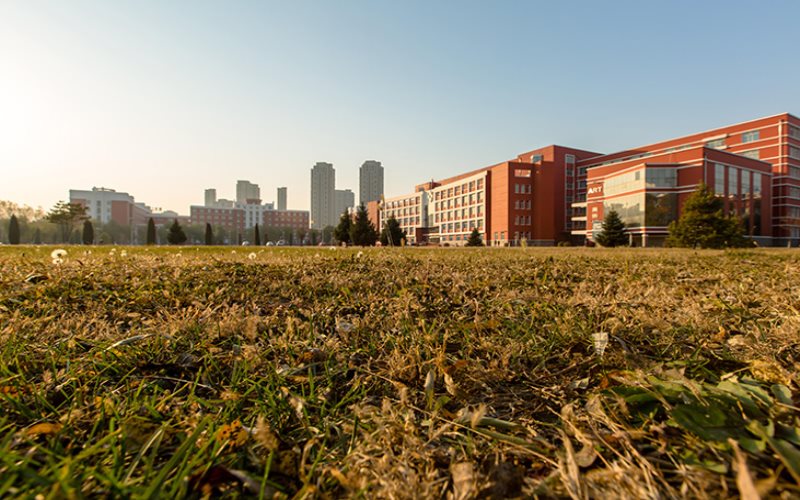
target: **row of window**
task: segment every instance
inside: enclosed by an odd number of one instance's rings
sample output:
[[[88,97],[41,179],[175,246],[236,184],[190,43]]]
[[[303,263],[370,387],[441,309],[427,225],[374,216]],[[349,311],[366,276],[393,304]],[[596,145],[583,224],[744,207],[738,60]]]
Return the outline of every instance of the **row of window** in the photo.
[[[515,216],[514,220],[514,224],[517,226],[527,226],[531,225],[531,216]]]
[[[792,146],[790,146],[789,149],[789,157],[795,159],[800,159],[800,148]]]
[[[789,126],[789,131],[788,133],[790,137],[800,140],[800,127],[793,126]]]
[[[404,208],[390,209],[386,211],[386,217],[396,216],[396,218],[401,216],[416,215],[420,214],[420,206],[413,206],[415,207]]]
[[[762,174],[727,166],[716,163],[714,173],[714,192],[719,196],[727,196],[731,198],[739,197],[750,198],[752,189],[752,198],[760,198],[762,194]],[[727,183],[726,180],[726,171],[727,173]]]
[[[443,224],[440,227],[440,233],[450,233],[467,232],[471,231],[476,228],[482,231],[484,222],[483,219],[476,219],[478,220],[463,221],[459,223],[459,222]]]
[[[477,190],[482,190],[484,185],[484,179],[479,179],[446,189],[442,189],[434,193],[434,199],[439,200],[455,196],[459,196],[463,193],[473,192]]]
[[[517,210],[530,210],[532,206],[532,202],[529,198],[528,200],[515,200],[514,204],[514,208]]]
[[[483,202],[483,191],[479,191],[479,192],[466,195],[441,201],[434,202],[434,210],[439,211],[454,208],[458,208],[461,206],[465,206]]]
[[[415,198],[400,200],[390,201],[385,203],[385,208],[390,209],[406,207],[414,205],[419,205],[421,202],[421,198],[419,195]]]
[[[530,184],[521,184],[515,183],[514,186],[514,193],[517,194],[531,194],[532,192],[532,185]]]
[[[470,207],[469,209],[453,210],[445,212],[434,213],[434,223],[437,223],[447,221],[456,220],[460,218],[463,219],[475,217],[483,217],[483,206],[480,205],[476,207]]]

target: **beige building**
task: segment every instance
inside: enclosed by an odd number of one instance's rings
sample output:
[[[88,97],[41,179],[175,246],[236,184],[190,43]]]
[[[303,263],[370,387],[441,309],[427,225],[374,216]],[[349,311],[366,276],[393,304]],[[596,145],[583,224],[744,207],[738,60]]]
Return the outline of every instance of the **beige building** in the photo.
[[[359,203],[366,206],[367,202],[380,200],[384,192],[384,170],[381,162],[373,160],[367,160],[361,165],[359,173]]]
[[[322,229],[328,226],[335,226],[338,218],[338,214],[336,214],[335,193],[335,169],[331,163],[321,162],[317,162],[311,170],[311,229]]]

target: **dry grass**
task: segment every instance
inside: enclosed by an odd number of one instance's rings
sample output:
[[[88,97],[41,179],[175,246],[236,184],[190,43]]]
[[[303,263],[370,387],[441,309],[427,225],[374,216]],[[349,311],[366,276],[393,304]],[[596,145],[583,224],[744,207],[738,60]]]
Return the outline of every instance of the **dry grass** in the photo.
[[[89,496],[178,497],[182,496],[444,498],[574,497],[630,498],[800,495],[800,436],[796,404],[800,356],[800,254],[785,250],[718,252],[577,249],[381,250],[278,249],[262,250],[187,248],[125,249],[70,247],[62,265],[51,263],[50,248],[1,248],[0,258],[0,496],[84,497]],[[606,331],[609,341],[602,356],[596,352],[592,335]]]

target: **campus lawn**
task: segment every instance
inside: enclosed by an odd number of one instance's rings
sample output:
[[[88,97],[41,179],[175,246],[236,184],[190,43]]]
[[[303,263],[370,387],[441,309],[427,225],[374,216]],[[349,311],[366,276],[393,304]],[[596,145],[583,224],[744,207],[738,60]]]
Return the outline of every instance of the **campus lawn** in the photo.
[[[303,497],[352,496],[401,498],[571,496],[576,497],[733,496],[751,489],[763,494],[800,496],[800,412],[796,406],[800,345],[800,253],[788,249],[731,251],[560,248],[542,249],[381,249],[68,246],[60,264],[53,263],[51,247],[0,247],[0,497],[122,496],[171,498],[188,496]]]

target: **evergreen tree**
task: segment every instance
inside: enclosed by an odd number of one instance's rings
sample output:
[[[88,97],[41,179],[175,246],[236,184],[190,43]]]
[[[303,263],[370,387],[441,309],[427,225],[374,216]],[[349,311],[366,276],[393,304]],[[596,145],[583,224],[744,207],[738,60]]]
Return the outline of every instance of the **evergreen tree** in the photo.
[[[147,227],[146,244],[149,245],[156,245],[156,229],[155,224],[153,218],[149,218]]]
[[[715,195],[711,188],[702,183],[687,199],[683,206],[680,218],[669,225],[669,236],[666,242],[668,246],[676,246],[696,248],[716,248],[752,246],[752,240],[745,237],[743,225],[737,217],[724,215],[724,201]]]
[[[33,244],[38,245],[42,244],[41,232],[40,228],[37,227],[35,231],[33,240]]]
[[[355,221],[350,230],[350,239],[353,245],[366,246],[373,246],[378,239],[378,234],[373,224],[369,219],[365,206],[362,202],[357,209]]]
[[[60,229],[61,237],[63,243],[67,243],[74,234],[75,224],[88,218],[86,214],[86,206],[76,203],[66,203],[60,200],[47,215],[46,219],[50,222],[58,225]],[[79,236],[78,241],[81,241]]]
[[[94,242],[94,229],[92,224],[89,220],[85,220],[83,225],[82,242],[85,245],[92,245]]]
[[[466,244],[467,247],[483,247],[483,242],[480,233],[477,228],[474,228],[469,237]]]
[[[205,230],[205,245],[210,246],[214,244],[214,237],[212,228],[210,223],[206,223]]]
[[[173,223],[170,227],[167,237],[169,244],[175,245],[179,245],[184,243],[187,239],[187,238],[182,228],[176,218]]]
[[[402,246],[402,240],[406,237],[406,233],[401,228],[399,223],[393,215],[386,222],[380,236],[381,244],[385,246]]]
[[[259,246],[261,245],[261,241],[259,229],[259,225],[255,223],[254,234],[254,244],[255,246]]]
[[[9,244],[14,245],[18,245],[20,242],[20,229],[18,220],[16,216],[12,214],[9,223],[8,236],[9,240]]]
[[[345,210],[340,217],[339,223],[333,231],[333,236],[338,243],[351,244],[351,238],[352,220],[347,210]]]
[[[608,247],[627,246],[629,239],[625,232],[625,225],[616,211],[610,210],[606,215],[602,224],[602,229],[595,237],[595,241],[602,246]]]

